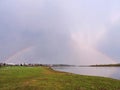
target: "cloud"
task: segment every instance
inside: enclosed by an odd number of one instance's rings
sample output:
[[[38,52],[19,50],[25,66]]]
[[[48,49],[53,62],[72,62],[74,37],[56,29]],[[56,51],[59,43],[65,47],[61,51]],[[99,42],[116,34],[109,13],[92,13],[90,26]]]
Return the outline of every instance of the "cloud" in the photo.
[[[111,6],[113,2],[112,2],[101,0],[95,1],[97,0],[90,0],[92,1],[86,0],[51,0],[52,1],[46,0],[7,0],[5,1],[1,0],[0,3],[0,38],[0,47],[1,61],[3,62],[10,57],[13,57],[7,61],[14,63],[30,62],[33,63],[63,63],[76,64],[109,63],[114,63],[108,55],[106,51],[105,55],[102,54],[102,49],[106,47],[107,50],[107,47],[103,44],[107,41],[109,41],[106,37],[111,34],[109,33],[110,29],[109,28],[112,24],[108,22],[116,21],[115,22],[119,19],[117,18],[113,20],[114,17],[113,12],[115,8],[116,11],[115,7],[112,12],[111,11]],[[26,50],[25,47],[34,47],[34,48]],[[120,13],[117,10],[116,13]],[[23,53],[23,49],[25,49],[25,50]],[[87,53],[87,57],[85,57],[86,55]],[[117,0],[115,1],[114,2],[117,2]],[[118,32],[117,30],[115,33]],[[116,38],[119,38],[119,34],[118,37]],[[117,43],[118,41],[114,42]],[[113,44],[109,45],[112,46]]]
[[[119,32],[120,26],[120,21],[118,21],[118,22],[111,25],[109,29],[108,27],[108,29],[107,33],[106,33],[104,38],[101,43],[98,44],[100,45],[97,45],[100,51],[104,53],[106,53],[106,55],[107,55],[114,59],[118,62],[119,62],[120,58],[119,59],[120,53],[119,55],[120,47],[119,49],[120,43],[119,39],[120,37],[120,30]]]

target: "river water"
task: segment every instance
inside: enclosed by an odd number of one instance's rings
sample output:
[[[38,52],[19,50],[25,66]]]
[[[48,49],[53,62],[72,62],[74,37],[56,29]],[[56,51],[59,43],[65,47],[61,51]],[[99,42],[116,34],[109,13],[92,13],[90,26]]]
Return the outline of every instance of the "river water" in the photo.
[[[61,66],[63,67],[53,67],[54,70],[68,72],[82,75],[99,76],[112,78],[117,79],[119,79],[120,81],[120,67],[65,67]]]

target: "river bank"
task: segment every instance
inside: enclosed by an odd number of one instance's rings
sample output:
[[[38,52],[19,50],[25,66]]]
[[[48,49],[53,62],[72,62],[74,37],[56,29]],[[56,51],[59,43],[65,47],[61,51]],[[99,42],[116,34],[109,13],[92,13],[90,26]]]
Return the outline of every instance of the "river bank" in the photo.
[[[113,79],[109,78],[100,77],[92,76],[87,76],[74,74],[68,73],[63,72],[55,71],[52,69],[48,67],[33,67],[17,66],[13,66],[11,67],[2,67],[0,70],[0,90],[120,90],[120,80]]]

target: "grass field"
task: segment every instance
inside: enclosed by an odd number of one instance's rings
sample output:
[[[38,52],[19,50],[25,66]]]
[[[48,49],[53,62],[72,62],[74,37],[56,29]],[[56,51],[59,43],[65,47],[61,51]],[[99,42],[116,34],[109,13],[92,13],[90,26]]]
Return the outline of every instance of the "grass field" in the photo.
[[[120,90],[120,80],[118,80],[107,78],[99,77],[89,76],[85,76],[73,74],[61,72],[55,71],[47,67],[33,67],[17,66],[13,66],[11,67],[4,67],[0,68],[0,90]]]

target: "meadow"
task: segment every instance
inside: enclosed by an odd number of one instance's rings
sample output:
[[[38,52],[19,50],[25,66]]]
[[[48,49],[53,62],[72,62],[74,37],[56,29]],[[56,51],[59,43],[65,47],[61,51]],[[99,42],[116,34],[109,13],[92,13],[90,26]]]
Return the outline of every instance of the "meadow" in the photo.
[[[37,67],[18,66],[7,66],[5,67],[0,67],[0,90],[120,90],[120,80],[113,79],[109,78],[100,77],[92,76],[88,76],[80,75],[69,73],[61,72],[52,70],[51,68],[42,66],[42,67],[39,66]]]

